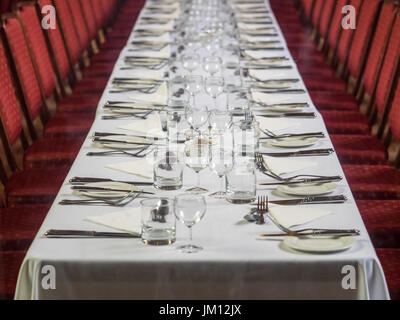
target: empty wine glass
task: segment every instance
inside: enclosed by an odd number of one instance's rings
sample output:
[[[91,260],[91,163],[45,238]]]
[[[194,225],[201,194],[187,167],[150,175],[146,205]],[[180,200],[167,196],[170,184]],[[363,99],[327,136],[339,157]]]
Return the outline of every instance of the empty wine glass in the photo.
[[[222,66],[222,60],[220,57],[210,56],[203,59],[203,66],[204,70],[212,76],[213,76],[217,73],[221,72]]]
[[[203,83],[203,77],[199,75],[193,75],[189,76],[185,76],[185,87],[186,89],[189,93],[191,97],[191,104],[190,102],[191,107],[195,107],[195,95],[202,89]]]
[[[205,47],[208,52],[213,56],[219,51],[221,47],[221,43],[219,39],[217,38],[213,38],[211,39],[205,43]]]
[[[224,92],[224,79],[221,77],[210,77],[206,79],[205,84],[205,91],[213,98],[214,102],[214,107],[216,110],[217,106],[217,97]]]
[[[209,161],[209,141],[204,137],[200,135],[196,135],[190,140],[185,143],[185,162],[188,167],[192,169],[196,172],[197,179],[197,183],[195,187],[190,188],[185,191],[198,194],[204,193],[209,191],[204,188],[200,187],[200,173],[203,169],[207,168]]]
[[[230,112],[226,111],[212,110],[214,111],[210,112],[209,119],[209,124],[213,130],[219,133],[219,134],[223,134],[227,128],[228,129],[231,126],[232,122],[232,115]]]
[[[200,128],[205,124],[206,124],[209,118],[209,112],[206,106],[187,106],[185,110],[185,116],[186,120],[193,129],[195,129],[200,135]]]
[[[226,193],[224,187],[224,177],[233,167],[233,152],[231,148],[220,143],[223,139],[222,135],[220,135],[220,142],[213,143],[210,147],[210,155],[209,166],[212,171],[217,174],[220,179],[220,191],[210,194],[211,197],[217,198],[221,199],[226,197]]]
[[[204,196],[198,195],[183,194],[175,197],[174,200],[174,212],[177,219],[179,221],[189,228],[190,237],[189,238],[189,243],[185,245],[180,246],[176,249],[178,249],[185,253],[194,253],[199,251],[203,249],[203,248],[199,246],[192,243],[192,227],[201,220],[204,216],[206,212],[207,207],[206,202]]]
[[[190,53],[191,54],[185,53],[187,54],[182,54],[181,59],[183,68],[187,70],[190,74],[193,74],[193,71],[196,70],[200,63],[200,58],[198,54]]]

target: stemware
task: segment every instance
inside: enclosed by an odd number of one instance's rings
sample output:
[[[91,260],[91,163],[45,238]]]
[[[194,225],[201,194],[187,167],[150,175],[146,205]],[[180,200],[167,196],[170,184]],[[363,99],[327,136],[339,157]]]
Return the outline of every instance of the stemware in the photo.
[[[190,188],[185,191],[198,194],[204,193],[209,191],[204,188],[200,187],[200,173],[203,169],[207,168],[209,161],[209,144],[208,140],[200,135],[196,135],[193,139],[186,142],[185,145],[185,161],[187,166],[192,169],[196,172],[197,179],[197,183],[195,187]]]
[[[221,72],[222,66],[222,60],[220,57],[210,56],[209,57],[205,57],[203,61],[203,66],[204,70],[212,76],[213,76],[216,74]]]
[[[201,220],[204,216],[206,212],[207,207],[206,202],[204,196],[198,195],[183,194],[175,197],[174,200],[174,212],[177,219],[179,221],[189,228],[190,237],[189,238],[189,243],[185,245],[180,246],[176,249],[178,249],[185,253],[194,253],[199,251],[203,249],[203,248],[199,246],[192,243],[192,227]]]
[[[183,68],[187,70],[190,75],[192,75],[194,70],[196,70],[198,67],[200,63],[200,58],[198,54],[192,53],[184,53],[186,54],[182,54],[181,59]]]
[[[224,79],[221,77],[210,77],[206,79],[205,84],[205,91],[213,98],[214,102],[214,108],[217,109],[217,97],[224,92]]]
[[[191,98],[191,107],[195,107],[195,95],[201,91],[203,84],[203,77],[199,75],[193,75],[189,76],[185,76],[185,87],[187,91],[190,94]]]
[[[217,174],[220,179],[220,191],[210,194],[211,197],[217,198],[221,199],[226,197],[226,193],[224,187],[224,177],[233,167],[233,153],[232,149],[223,145],[219,143],[214,143],[210,145],[210,155],[209,166],[212,171]]]
[[[185,116],[186,120],[193,129],[200,133],[200,128],[205,124],[206,124],[209,118],[209,114],[208,110],[206,106],[198,105],[200,106],[187,106],[185,110]]]
[[[223,134],[227,128],[228,129],[231,126],[232,122],[232,115],[230,112],[217,110],[214,110],[210,112],[209,120],[209,124],[212,130],[213,130],[219,133],[219,134]]]

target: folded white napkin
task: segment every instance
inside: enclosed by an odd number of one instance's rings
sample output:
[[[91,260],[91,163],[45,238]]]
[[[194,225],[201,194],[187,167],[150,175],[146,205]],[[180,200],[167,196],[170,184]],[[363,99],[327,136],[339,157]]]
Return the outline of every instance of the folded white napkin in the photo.
[[[131,42],[135,40],[136,41],[145,41],[164,42],[171,42],[170,32],[166,32],[165,33],[159,36],[147,37],[140,37],[140,34],[134,33],[133,33],[131,38],[130,41]]]
[[[137,24],[139,25],[138,28],[143,29],[151,30],[168,31],[172,31],[174,26],[174,20],[169,21],[169,22],[161,24]]]
[[[116,212],[111,213],[99,216],[88,217],[84,220],[114,229],[130,233],[141,234],[141,208],[132,208],[127,210]]]
[[[277,157],[263,156],[264,163],[269,170],[278,175],[286,174],[305,169],[315,166],[316,162],[307,161],[294,159],[279,158]]]
[[[152,113],[147,119],[143,120],[138,120],[128,124],[118,126],[118,128],[126,130],[129,130],[138,134],[145,135],[149,137],[165,137],[165,133],[162,130],[161,120],[159,114],[156,112]]]
[[[297,73],[295,68],[291,69],[280,69],[282,70],[277,69],[265,70],[253,69],[249,69],[249,75],[261,81],[271,80],[276,79],[298,78],[298,73]]]
[[[303,103],[307,102],[307,95],[305,94],[287,94],[267,93],[261,92],[253,90],[252,89],[252,94],[253,100],[259,102],[267,104],[271,104],[292,103]]]
[[[144,93],[136,92],[131,96],[129,98],[137,102],[146,102],[165,105],[167,104],[168,97],[168,93],[167,86],[165,82],[163,82],[160,86],[156,92],[149,94]]]
[[[123,162],[114,164],[106,165],[106,169],[107,168],[123,172],[150,179],[153,178],[153,165],[154,161],[153,158],[143,158],[143,159],[126,162]]]
[[[285,227],[288,228],[295,226],[301,225],[331,213],[328,210],[316,207],[304,206],[291,206],[271,205],[269,208],[269,213],[281,224]]]
[[[298,126],[299,124],[300,123],[277,118],[269,118],[258,116],[256,116],[256,119],[259,124],[261,129],[268,130],[273,132],[283,130],[292,127]]]
[[[251,36],[243,34],[239,37],[245,41],[252,42],[256,42],[273,41],[278,40],[274,37],[266,36]],[[269,32],[274,33],[274,31],[272,30]]]
[[[132,52],[130,55],[136,57],[141,57],[158,58],[162,58],[166,59],[170,58],[171,54],[171,50],[170,45],[168,45],[159,51],[153,51],[149,50],[137,51]]]
[[[129,70],[118,70],[118,77],[128,77],[126,78],[133,77],[139,77],[144,79],[148,79],[159,80],[163,79],[165,71],[161,69],[162,70],[153,70],[142,68],[137,68],[139,69]]]
[[[244,30],[251,30],[263,28],[267,28],[270,24],[266,23],[265,24],[247,23],[239,22],[238,24],[238,28]],[[269,20],[267,19],[266,19],[267,21]]]

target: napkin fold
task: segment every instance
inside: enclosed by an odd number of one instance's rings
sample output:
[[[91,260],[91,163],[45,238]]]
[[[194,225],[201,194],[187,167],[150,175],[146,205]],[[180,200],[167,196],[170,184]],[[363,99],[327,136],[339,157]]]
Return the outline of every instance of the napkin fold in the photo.
[[[132,208],[127,210],[115,212],[99,216],[88,217],[84,219],[89,222],[104,226],[121,231],[137,234],[141,234],[141,208]]]
[[[263,27],[267,28],[271,25],[267,22],[271,22],[270,21],[269,19],[266,19],[267,23],[264,24],[248,23],[239,22],[238,24],[238,28],[244,30],[251,30],[263,28]]]
[[[269,213],[281,224],[285,227],[288,228],[300,225],[330,214],[331,212],[325,209],[316,207],[304,206],[292,206],[271,205],[269,208]]]
[[[286,174],[305,169],[315,166],[317,162],[308,161],[293,159],[280,158],[267,156],[263,156],[264,163],[269,170],[278,175]]]
[[[138,69],[134,69],[134,71],[130,70],[119,70],[117,74],[119,76],[117,77],[137,78],[140,74],[140,78],[147,79],[160,80],[164,78],[164,70],[153,70],[142,68],[136,68]]]
[[[144,135],[150,137],[165,137],[165,134],[162,129],[161,120],[159,114],[156,112],[152,113],[147,119],[143,120],[138,120],[128,124],[118,126],[118,128],[132,131],[138,134]]]
[[[258,116],[256,116],[256,119],[259,124],[261,129],[268,130],[273,132],[287,129],[288,128],[297,126],[300,124],[297,122],[295,122],[278,118],[269,118]]]
[[[287,70],[281,69],[282,70],[276,69],[267,70],[253,69],[249,69],[249,75],[254,78],[258,79],[259,81],[263,81],[277,79],[294,78],[298,78],[298,74],[296,72],[295,68],[291,69],[285,69]],[[255,59],[267,58],[268,56],[257,58]],[[270,57],[274,57],[274,55],[269,54],[269,58]]]
[[[171,49],[169,44],[159,51],[145,50],[138,50],[131,53],[132,56],[137,57],[159,58],[167,59],[170,58],[171,54]]]
[[[142,29],[154,30],[165,31],[172,31],[174,26],[174,20],[172,20],[168,22],[163,24],[139,24],[139,28]],[[177,9],[176,11],[178,11]]]
[[[153,164],[154,160],[151,158],[143,158],[143,159],[132,161],[124,162],[113,164],[106,165],[106,169],[107,168],[123,172],[150,179],[153,177]]]
[[[168,96],[168,91],[167,86],[165,82],[163,82],[159,87],[156,92],[149,94],[144,93],[136,92],[131,96],[129,98],[137,102],[146,102],[165,105],[167,104]]]
[[[251,90],[252,96],[254,101],[263,103],[268,104],[292,103],[303,103],[307,102],[307,95],[305,94],[284,94],[270,93],[266,93],[254,90]]]
[[[165,32],[165,33],[159,36],[147,37],[140,37],[140,34],[136,33],[133,33],[133,35],[130,39],[130,42],[135,41],[147,41],[152,42],[150,41],[159,42],[171,42],[170,32]]]

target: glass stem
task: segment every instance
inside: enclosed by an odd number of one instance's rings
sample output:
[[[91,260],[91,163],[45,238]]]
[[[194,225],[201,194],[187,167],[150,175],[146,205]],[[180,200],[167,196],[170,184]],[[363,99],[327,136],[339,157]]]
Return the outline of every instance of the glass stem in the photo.
[[[197,188],[200,188],[200,172],[201,171],[197,172]]]
[[[224,176],[223,174],[221,177],[220,175],[220,191],[222,192],[226,191],[224,189],[224,178],[223,180]]]
[[[189,243],[191,246],[192,242],[192,237],[193,239],[192,234],[192,228],[190,225],[189,230]]]

